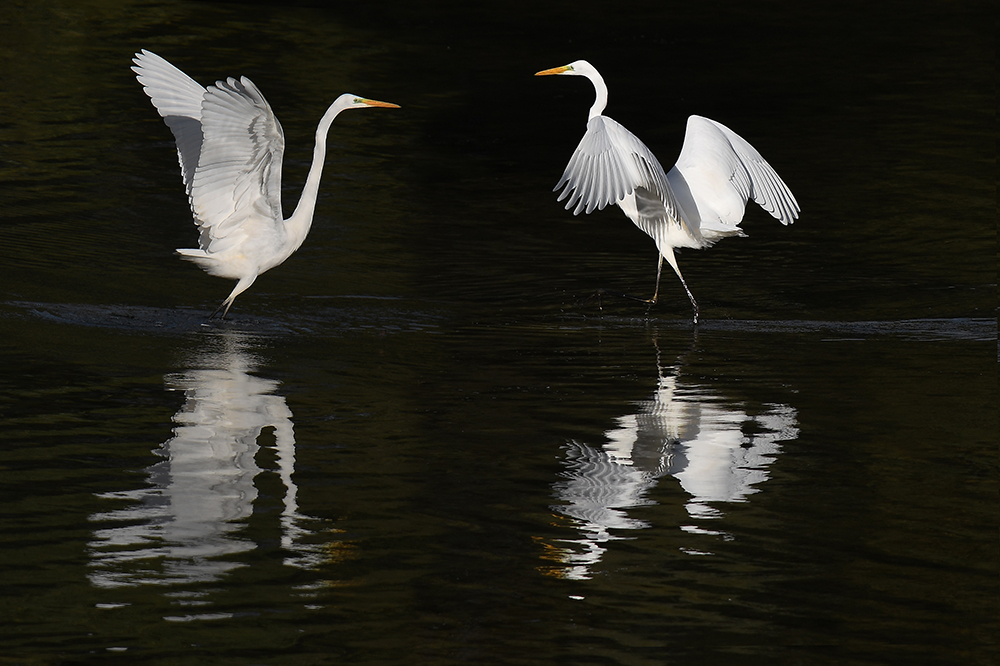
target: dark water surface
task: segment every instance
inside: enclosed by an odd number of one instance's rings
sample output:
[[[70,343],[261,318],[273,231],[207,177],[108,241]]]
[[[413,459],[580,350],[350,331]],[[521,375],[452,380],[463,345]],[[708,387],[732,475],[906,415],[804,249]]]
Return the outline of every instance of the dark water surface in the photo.
[[[457,4],[258,4],[96,2],[8,2],[0,10],[0,430],[0,664],[949,664],[995,664],[997,625],[997,377],[994,23],[987,3],[816,3],[793,9],[784,3],[499,4],[477,9]],[[131,54],[142,47],[162,54],[202,83],[243,73],[260,86],[285,128],[285,208],[293,206],[307,170],[315,122],[341,91],[399,103],[403,109],[346,113],[335,122],[314,228],[299,252],[237,299],[228,322],[202,323],[232,287],[171,254],[196,241],[168,133],[129,70]],[[608,113],[640,136],[669,166],[680,147],[686,115],[697,112],[724,122],[752,142],[786,180],[804,209],[799,223],[784,229],[757,208],[748,209],[745,237],[679,258],[705,319],[695,330],[681,285],[666,273],[656,308],[613,297],[587,300],[599,288],[648,296],[656,273],[653,243],[613,209],[574,219],[549,192],[583,132],[593,91],[582,78],[532,78],[533,72],[583,57],[601,69],[611,90]]]

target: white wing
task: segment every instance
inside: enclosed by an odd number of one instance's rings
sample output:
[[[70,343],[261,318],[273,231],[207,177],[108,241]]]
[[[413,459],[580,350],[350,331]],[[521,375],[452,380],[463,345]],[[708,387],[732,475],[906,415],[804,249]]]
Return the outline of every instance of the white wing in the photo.
[[[206,89],[161,57],[147,50],[135,54],[133,70],[153,104],[175,136],[179,160],[186,191],[189,196],[202,149],[201,107]]]
[[[677,203],[662,167],[654,155],[638,138],[617,122],[605,116],[598,115],[589,120],[587,131],[571,158],[555,190],[566,185],[557,200],[569,199],[566,205],[567,210],[575,205],[574,216],[585,209],[587,213],[617,203],[638,189],[645,190],[643,198],[654,204],[662,205],[664,215],[669,219],[677,219]]]
[[[243,77],[239,80],[230,78],[207,88],[201,108],[202,127],[204,142],[191,189],[191,203],[196,222],[202,229],[201,248],[213,253],[224,251],[251,234],[248,225],[264,224],[271,233],[281,233],[282,215],[280,197],[281,168],[284,146],[283,132],[278,121],[261,93],[249,79]]]
[[[691,116],[688,120],[684,143],[678,160],[667,176],[669,182],[689,218],[700,220],[701,232],[714,232],[732,233],[743,217],[747,200],[752,199],[774,217],[786,225],[797,219],[800,209],[795,198],[787,186],[756,149],[734,132],[721,124],[701,116]]]

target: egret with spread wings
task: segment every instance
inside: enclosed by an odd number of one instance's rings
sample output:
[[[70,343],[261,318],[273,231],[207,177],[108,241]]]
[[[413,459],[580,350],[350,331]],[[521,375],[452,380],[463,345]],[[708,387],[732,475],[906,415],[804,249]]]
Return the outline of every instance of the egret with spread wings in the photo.
[[[283,219],[280,193],[284,140],[283,129],[259,89],[247,77],[222,79],[206,89],[157,54],[144,50],[135,54],[133,70],[158,112],[174,134],[184,183],[196,225],[200,228],[199,249],[177,249],[182,258],[195,262],[211,275],[238,280],[232,292],[208,318],[214,317],[222,308],[224,319],[235,298],[252,285],[258,275],[282,263],[301,246],[311,227],[326,151],[326,136],[336,116],[345,109],[377,107],[399,108],[394,104],[372,100],[345,93],[330,105],[318,124],[312,162],[299,202],[289,219]]]
[[[535,75],[572,75],[588,77],[596,89],[596,100],[590,110],[587,130],[554,190],[564,188],[557,200],[567,199],[566,210],[573,208],[574,215],[617,204],[632,221],[656,242],[659,252],[656,287],[653,297],[646,302],[653,305],[657,302],[662,265],[664,257],[675,270],[693,306],[695,324],[699,321],[699,308],[678,267],[674,247],[706,248],[725,236],[745,235],[739,227],[748,200],[752,199],[785,226],[797,219],[800,209],[791,191],[765,160],[748,142],[720,123],[698,116],[690,116],[680,156],[673,168],[667,173],[652,153],[638,138],[617,122],[602,114],[608,99],[607,87],[598,71],[584,59],[567,65],[542,71]]]

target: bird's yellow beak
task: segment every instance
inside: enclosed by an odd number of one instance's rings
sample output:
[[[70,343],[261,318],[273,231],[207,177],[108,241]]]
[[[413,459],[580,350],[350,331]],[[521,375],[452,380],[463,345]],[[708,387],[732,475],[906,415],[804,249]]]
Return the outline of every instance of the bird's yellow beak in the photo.
[[[401,108],[399,105],[391,103],[368,99],[364,98],[357,99],[357,101],[366,105],[374,107],[393,108]]]
[[[572,69],[571,65],[566,65],[545,70],[537,72],[535,76],[551,75],[555,75],[562,74]]]

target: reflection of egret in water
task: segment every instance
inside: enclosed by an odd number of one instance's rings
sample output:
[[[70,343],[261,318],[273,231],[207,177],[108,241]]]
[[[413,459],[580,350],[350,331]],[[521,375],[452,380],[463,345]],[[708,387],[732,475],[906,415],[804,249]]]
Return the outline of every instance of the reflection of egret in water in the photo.
[[[562,563],[551,573],[566,578],[590,578],[590,567],[599,562],[609,541],[625,538],[615,531],[651,527],[647,522],[628,516],[627,509],[656,503],[646,495],[662,476],[670,475],[679,481],[681,487],[690,497],[685,506],[692,522],[722,517],[722,511],[712,503],[745,501],[745,497],[760,490],[755,486],[768,478],[767,467],[780,451],[779,442],[794,439],[798,435],[795,410],[788,405],[768,404],[756,415],[726,402],[716,391],[679,379],[681,364],[660,372],[657,388],[651,399],[636,402],[637,412],[617,418],[615,427],[605,433],[608,441],[600,447],[574,441],[567,444],[563,479],[554,484],[555,496],[564,503],[552,508],[572,520],[581,537],[563,541],[546,556]],[[728,538],[725,534],[696,525],[682,525],[685,532],[719,535]],[[690,554],[708,554],[700,550],[684,549]]]
[[[185,404],[173,418],[176,424],[172,436],[154,452],[165,459],[148,468],[148,488],[101,494],[100,498],[130,501],[129,507],[92,515],[92,522],[117,524],[97,529],[91,545],[92,566],[91,583],[103,587],[130,585],[210,582],[242,564],[227,558],[254,549],[257,544],[241,535],[245,520],[252,515],[257,494],[254,479],[263,470],[257,465],[258,439],[265,428],[273,429],[278,475],[284,486],[281,539],[288,566],[311,567],[321,560],[318,547],[304,543],[310,532],[301,525],[305,517],[297,512],[296,487],[292,479],[295,462],[292,414],[282,396],[273,394],[280,383],[251,375],[256,361],[251,353],[253,337],[229,333],[212,338],[213,347],[197,356],[195,369],[165,377],[168,389],[185,391]],[[151,561],[158,560],[163,564],[155,569]]]

